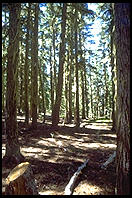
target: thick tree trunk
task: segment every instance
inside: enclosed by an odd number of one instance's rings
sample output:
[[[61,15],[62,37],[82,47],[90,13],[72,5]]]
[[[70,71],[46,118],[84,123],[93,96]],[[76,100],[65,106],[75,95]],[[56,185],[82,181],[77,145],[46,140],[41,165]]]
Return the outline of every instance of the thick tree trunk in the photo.
[[[56,90],[56,98],[55,103],[53,108],[52,117],[52,126],[56,127],[58,125],[59,119],[59,114],[61,102],[62,91],[63,83],[63,67],[65,55],[65,33],[66,27],[65,29],[66,25],[66,14],[67,4],[65,3],[63,4],[62,17],[62,23],[61,28],[62,32],[61,37],[60,49],[59,56],[59,69],[58,78],[58,82]]]
[[[22,161],[24,158],[20,152],[20,146],[18,140],[17,118],[16,113],[16,85],[17,79],[16,79],[19,51],[19,21],[21,5],[20,3],[12,3],[8,5],[9,7],[9,42],[8,55],[7,74],[7,89],[6,108],[7,113],[6,122],[6,132],[7,138],[6,151],[5,155],[3,159],[3,162],[5,162],[5,165],[10,166],[15,165]]]
[[[115,3],[114,6],[114,13],[115,35],[116,52],[117,74],[117,124],[116,122],[117,130],[117,159],[116,175],[117,173],[116,186],[117,194],[122,195],[130,194],[130,179],[129,181],[130,173],[130,4],[128,3]]]

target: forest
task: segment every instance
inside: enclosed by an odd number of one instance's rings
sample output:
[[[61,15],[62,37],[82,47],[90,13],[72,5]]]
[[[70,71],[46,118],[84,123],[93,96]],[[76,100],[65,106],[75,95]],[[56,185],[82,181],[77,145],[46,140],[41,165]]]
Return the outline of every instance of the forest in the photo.
[[[130,3],[2,3],[2,195],[130,195]]]

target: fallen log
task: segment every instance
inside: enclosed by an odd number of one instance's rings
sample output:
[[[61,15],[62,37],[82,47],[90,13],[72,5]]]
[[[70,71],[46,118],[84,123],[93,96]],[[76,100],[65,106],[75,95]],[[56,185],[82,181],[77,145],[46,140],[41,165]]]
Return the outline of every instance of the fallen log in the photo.
[[[83,168],[86,167],[86,166],[88,162],[88,158],[78,169],[71,178],[69,182],[65,188],[65,195],[72,195],[74,189],[74,185]]]
[[[30,165],[29,162],[23,162],[15,167],[10,173],[6,179],[6,182],[5,195],[38,195],[38,191],[35,183],[35,179],[34,179],[32,170]]]
[[[113,162],[113,161],[116,156],[116,151],[114,151],[114,153],[110,155],[107,161],[101,165],[102,170],[103,169],[106,169],[108,165],[112,162]]]

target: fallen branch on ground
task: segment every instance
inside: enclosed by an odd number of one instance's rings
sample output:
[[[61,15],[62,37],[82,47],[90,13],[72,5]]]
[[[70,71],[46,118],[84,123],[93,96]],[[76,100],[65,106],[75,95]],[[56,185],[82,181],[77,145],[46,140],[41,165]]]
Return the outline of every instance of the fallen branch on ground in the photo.
[[[74,187],[75,181],[76,181],[78,177],[81,172],[81,171],[85,166],[86,168],[86,166],[88,162],[88,158],[78,169],[71,178],[69,182],[65,188],[65,195],[72,195]]]
[[[102,169],[106,169],[109,163],[110,165],[111,161],[112,163],[113,161],[116,156],[116,151],[113,151],[115,152],[111,155],[110,156],[106,162],[102,164],[104,165],[101,166]]]

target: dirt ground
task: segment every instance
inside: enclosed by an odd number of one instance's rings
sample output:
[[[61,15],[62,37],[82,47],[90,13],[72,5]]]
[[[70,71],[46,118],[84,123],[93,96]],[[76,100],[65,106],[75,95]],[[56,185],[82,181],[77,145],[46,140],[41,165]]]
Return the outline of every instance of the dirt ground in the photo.
[[[109,157],[116,149],[116,134],[111,130],[112,124],[111,122],[89,122],[86,120],[82,120],[80,127],[76,128],[73,124],[65,125],[61,123],[57,129],[52,128],[50,120],[46,120],[46,123],[39,122],[36,130],[30,130],[30,128],[26,128],[24,123],[21,119],[18,124],[19,128],[19,140],[21,147],[21,152],[26,157],[26,161],[30,162],[33,170],[38,189],[40,195],[64,195],[65,188],[68,183],[70,179],[77,170],[80,165],[87,159],[89,159],[87,166],[83,170],[76,182],[74,190],[72,195],[114,195],[115,185],[115,162],[113,162],[108,166],[106,170],[99,168]],[[4,194],[5,186],[5,179],[8,175],[11,170],[6,168],[3,165],[2,170],[2,191]],[[2,155],[4,157],[6,140],[2,134]]]

